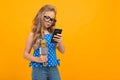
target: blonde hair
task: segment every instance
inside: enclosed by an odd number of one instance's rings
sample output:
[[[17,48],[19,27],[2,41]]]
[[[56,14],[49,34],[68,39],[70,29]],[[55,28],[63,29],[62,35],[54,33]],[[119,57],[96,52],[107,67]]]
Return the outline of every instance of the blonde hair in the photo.
[[[43,31],[44,27],[43,20],[45,12],[49,11],[53,11],[55,14],[56,17],[56,10],[54,6],[50,5],[46,5],[42,7],[38,12],[33,21],[33,26],[32,31],[34,35],[33,38],[33,43],[34,45],[39,38],[40,40],[40,37],[45,38],[44,37],[44,32]],[[53,33],[54,28],[55,24],[54,22],[53,25],[48,28],[48,31],[51,33]],[[40,35],[41,35],[42,36],[40,36]]]

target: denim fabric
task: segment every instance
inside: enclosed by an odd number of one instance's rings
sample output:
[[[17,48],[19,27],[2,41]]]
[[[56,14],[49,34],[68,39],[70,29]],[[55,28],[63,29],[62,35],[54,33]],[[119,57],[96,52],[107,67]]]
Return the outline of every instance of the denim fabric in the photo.
[[[53,67],[32,67],[32,80],[61,80],[60,77],[60,76],[57,66]]]

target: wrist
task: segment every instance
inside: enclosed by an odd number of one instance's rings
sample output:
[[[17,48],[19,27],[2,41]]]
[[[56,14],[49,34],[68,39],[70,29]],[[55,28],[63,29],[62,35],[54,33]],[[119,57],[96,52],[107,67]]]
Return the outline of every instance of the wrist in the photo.
[[[42,63],[42,59],[39,57],[35,57],[34,61],[35,59],[35,62],[40,63]]]
[[[63,41],[59,41],[58,44],[61,44],[62,42]]]
[[[59,47],[62,43],[62,42],[63,41],[58,42],[57,46],[58,45]]]
[[[36,57],[34,59],[35,62],[38,62],[38,59],[40,58]]]

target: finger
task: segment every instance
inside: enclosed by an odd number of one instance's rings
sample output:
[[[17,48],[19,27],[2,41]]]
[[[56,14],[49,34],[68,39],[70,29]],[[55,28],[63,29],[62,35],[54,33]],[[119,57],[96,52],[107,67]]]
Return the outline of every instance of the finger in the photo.
[[[54,40],[58,40],[62,38],[53,38]]]
[[[54,37],[63,37],[60,35],[54,35]]]
[[[57,36],[61,36],[62,38],[62,34],[57,34]]]
[[[45,61],[46,63],[48,59],[46,57]]]
[[[57,39],[56,37],[52,39],[56,40],[62,40],[62,37],[58,38]]]
[[[59,36],[54,36],[54,38],[61,39],[63,37]]]
[[[55,42],[56,40],[57,42],[58,38],[53,38]]]
[[[54,37],[62,37],[62,35],[60,34],[56,34],[58,35],[54,35]]]
[[[43,61],[43,59],[39,58],[38,62],[42,63]]]
[[[54,38],[54,41],[59,42],[61,42],[63,40],[61,39]]]

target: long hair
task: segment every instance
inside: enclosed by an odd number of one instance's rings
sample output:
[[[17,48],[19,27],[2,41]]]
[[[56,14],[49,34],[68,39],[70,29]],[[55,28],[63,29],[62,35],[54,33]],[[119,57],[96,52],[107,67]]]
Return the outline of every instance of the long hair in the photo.
[[[38,39],[39,41],[40,37],[45,38],[44,37],[44,32],[43,31],[44,27],[43,20],[45,12],[49,11],[53,11],[55,14],[56,17],[56,10],[54,6],[50,5],[46,5],[42,7],[38,12],[33,21],[33,26],[32,31],[34,35],[33,36],[33,44],[35,44]],[[50,26],[47,30],[50,32],[48,33],[53,33],[54,29],[55,23],[53,23],[52,26]],[[40,35],[41,35],[42,36],[40,36]]]

